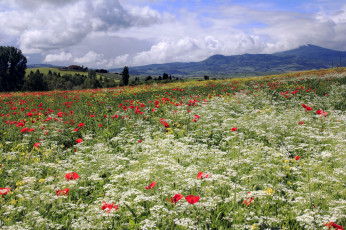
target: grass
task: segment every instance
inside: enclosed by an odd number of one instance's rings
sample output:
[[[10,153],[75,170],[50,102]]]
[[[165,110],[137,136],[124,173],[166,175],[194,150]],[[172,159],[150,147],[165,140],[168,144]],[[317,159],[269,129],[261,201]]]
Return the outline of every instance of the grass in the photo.
[[[0,195],[0,226],[5,229],[175,229],[329,229],[325,224],[331,222],[345,227],[345,135],[345,93],[346,75],[341,69],[313,71],[283,75],[213,81],[193,81],[159,85],[78,91],[0,94],[0,165],[0,188],[11,188],[7,195]],[[191,205],[185,198],[191,194],[201,198]],[[67,180],[64,175],[72,172],[78,173],[79,179]],[[172,204],[171,198],[176,194],[181,194],[185,197]],[[57,196],[57,192],[68,188],[68,194]],[[145,189],[153,182],[157,183],[152,189]],[[313,109],[308,111],[303,107],[303,103]],[[205,175],[200,179],[196,178],[199,172]],[[327,113],[316,114],[320,109]]]

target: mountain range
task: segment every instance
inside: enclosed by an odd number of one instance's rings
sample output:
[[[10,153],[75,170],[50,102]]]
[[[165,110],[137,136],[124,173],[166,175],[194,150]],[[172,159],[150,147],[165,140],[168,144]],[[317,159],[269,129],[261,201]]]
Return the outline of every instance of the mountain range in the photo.
[[[176,76],[203,76],[205,75],[213,77],[231,76],[249,76],[284,73],[288,72],[318,69],[330,68],[338,66],[346,66],[346,51],[339,51],[308,44],[291,50],[269,54],[247,54],[227,56],[221,55],[214,55],[200,62],[187,62],[189,63],[178,62],[162,64],[154,64],[142,66],[129,67],[130,75],[142,75],[146,76],[151,75],[153,76],[165,73]],[[118,68],[116,69],[111,69],[110,72],[121,72],[123,68]]]

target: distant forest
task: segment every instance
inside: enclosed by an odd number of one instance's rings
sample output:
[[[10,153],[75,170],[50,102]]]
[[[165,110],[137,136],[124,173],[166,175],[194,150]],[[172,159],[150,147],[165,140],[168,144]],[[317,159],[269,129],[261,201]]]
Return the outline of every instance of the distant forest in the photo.
[[[164,73],[162,77],[154,78],[149,76],[140,80],[139,76],[131,80],[130,79],[129,70],[127,66],[125,66],[122,72],[120,81],[101,74],[108,74],[108,70],[101,69],[91,70],[86,67],[82,67],[75,65],[63,68],[66,73],[62,74],[49,70],[48,73],[41,73],[39,69],[32,71],[26,75],[26,67],[27,60],[20,50],[14,47],[10,47],[0,46],[0,92],[23,91],[40,91],[63,90],[75,90],[101,88],[110,88],[120,86],[146,84],[150,84],[157,81],[162,81],[162,83],[178,80],[181,80],[165,73]]]

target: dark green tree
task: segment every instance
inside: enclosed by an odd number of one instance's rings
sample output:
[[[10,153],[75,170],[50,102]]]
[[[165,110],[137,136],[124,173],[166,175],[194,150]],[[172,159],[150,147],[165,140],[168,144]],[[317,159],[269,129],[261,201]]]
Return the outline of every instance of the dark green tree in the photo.
[[[163,80],[167,80],[169,76],[167,73],[164,73],[162,77]]]
[[[38,70],[34,73],[31,71],[29,75],[25,78],[25,81],[23,86],[23,90],[28,91],[44,91],[48,90],[48,86],[46,82],[44,80],[44,75]]]
[[[129,70],[127,66],[125,66],[121,74],[122,76],[122,81],[123,85],[128,85],[129,83],[129,78],[130,78],[129,74]]]
[[[4,46],[0,46],[0,89],[4,91],[14,91],[19,90],[22,88],[24,81],[27,60],[20,50],[14,47]]]

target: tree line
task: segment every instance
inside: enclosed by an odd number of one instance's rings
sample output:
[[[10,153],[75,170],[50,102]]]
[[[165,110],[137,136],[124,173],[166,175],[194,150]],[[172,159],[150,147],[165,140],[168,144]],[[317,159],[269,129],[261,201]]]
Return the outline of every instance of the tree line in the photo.
[[[145,77],[142,81],[139,77],[136,77],[130,81],[129,67],[125,66],[121,74],[121,78],[120,82],[112,78],[96,74],[108,74],[108,70],[101,69],[91,70],[86,67],[73,66],[65,67],[69,69],[81,68],[81,72],[87,72],[87,75],[79,73],[67,74],[61,75],[58,71],[58,73],[50,71],[46,74],[42,73],[38,70],[34,72],[32,71],[26,76],[27,61],[26,57],[22,54],[21,50],[14,47],[4,46],[0,46],[0,92],[23,91],[39,91],[62,90],[73,90],[99,88],[108,88],[120,86],[146,84],[150,84],[159,81],[165,83],[182,79],[169,75],[165,73],[157,78],[149,76]]]

